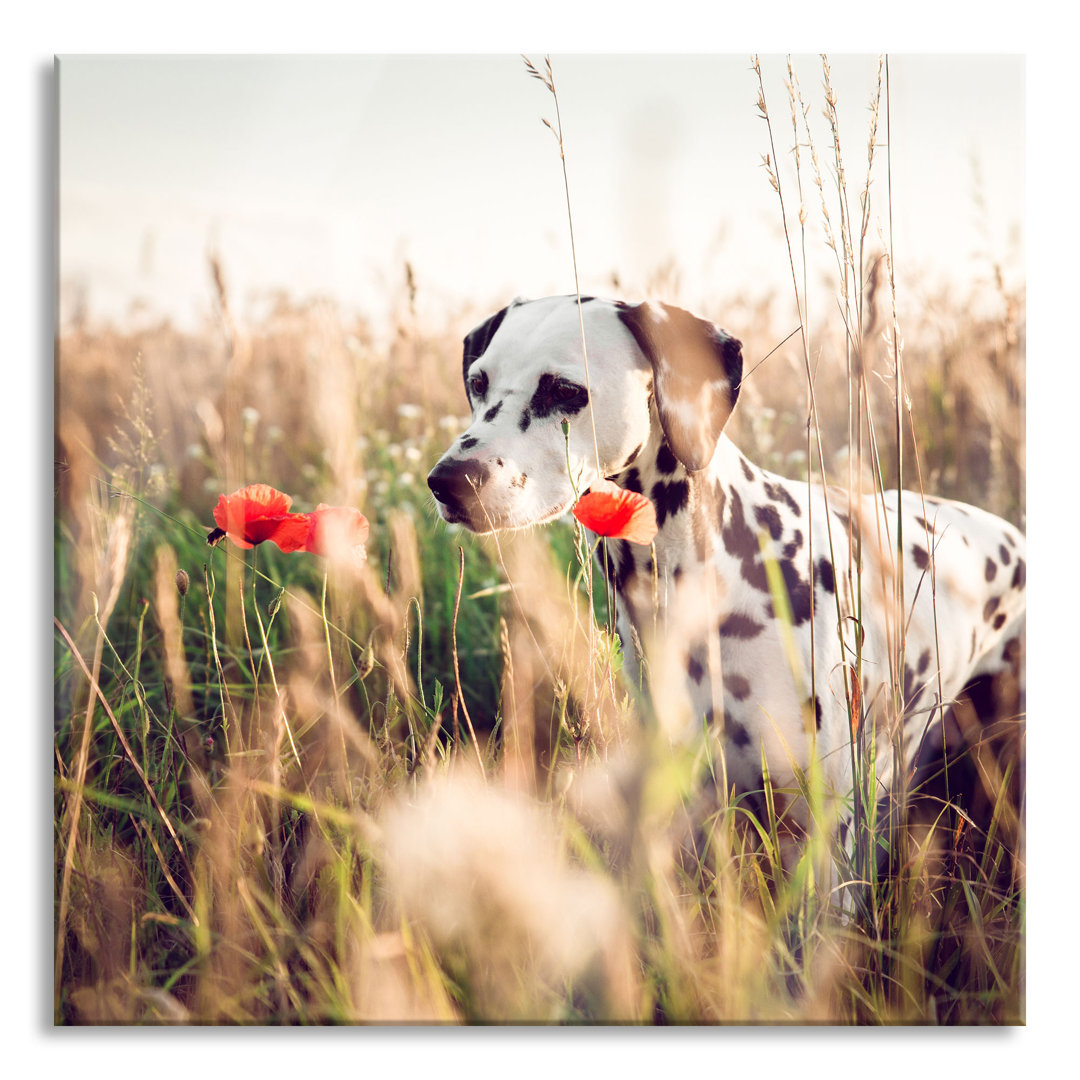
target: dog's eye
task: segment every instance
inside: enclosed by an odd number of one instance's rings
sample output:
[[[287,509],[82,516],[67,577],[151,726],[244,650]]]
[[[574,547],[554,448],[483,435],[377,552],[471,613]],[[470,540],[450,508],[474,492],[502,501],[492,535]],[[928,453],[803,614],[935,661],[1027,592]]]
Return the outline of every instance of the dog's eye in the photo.
[[[480,373],[472,376],[469,380],[469,388],[471,392],[475,397],[480,398],[484,396],[486,392],[488,384],[488,379],[485,373]]]
[[[559,381],[554,388],[554,395],[557,400],[563,402],[567,402],[575,398],[582,392],[582,388],[572,383]]]

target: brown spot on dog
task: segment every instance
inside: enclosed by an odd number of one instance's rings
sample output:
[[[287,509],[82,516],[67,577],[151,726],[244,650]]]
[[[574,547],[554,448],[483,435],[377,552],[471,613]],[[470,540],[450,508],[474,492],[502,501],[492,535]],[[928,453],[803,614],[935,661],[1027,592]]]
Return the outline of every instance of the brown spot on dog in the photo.
[[[771,500],[782,505],[786,505],[794,515],[801,516],[801,508],[799,504],[785,487],[780,484],[770,482],[766,482],[764,486],[766,494]]]
[[[1014,572],[1011,583],[1012,588],[1019,589],[1024,587],[1026,580],[1026,564],[1023,558],[1019,556]]]
[[[745,639],[752,639],[761,633],[764,628],[762,624],[743,614],[731,614],[720,623],[720,633],[722,637]]]
[[[735,700],[742,701],[746,700],[751,695],[751,687],[749,682],[744,676],[736,674],[726,674],[724,680],[725,691],[726,689]]]
[[[696,656],[691,655],[688,659],[687,664],[687,670],[689,677],[699,685],[704,675],[704,668],[702,664]]]
[[[783,532],[783,525],[775,506],[769,505],[755,507],[754,516],[759,525],[768,531],[773,540],[778,540]]]
[[[835,592],[835,583],[833,566],[826,557],[822,557],[815,566],[815,583],[829,593]]]
[[[740,723],[731,719],[725,713],[725,722],[726,730],[732,743],[737,747],[747,747],[750,743],[750,737],[745,727]]]

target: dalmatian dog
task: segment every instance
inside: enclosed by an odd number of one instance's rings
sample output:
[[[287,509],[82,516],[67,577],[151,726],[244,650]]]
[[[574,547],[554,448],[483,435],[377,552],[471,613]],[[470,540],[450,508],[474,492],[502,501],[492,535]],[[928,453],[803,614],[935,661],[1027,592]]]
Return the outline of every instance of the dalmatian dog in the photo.
[[[752,464],[723,433],[739,395],[743,364],[740,341],[706,321],[673,306],[569,296],[512,302],[465,337],[463,371],[473,421],[430,472],[428,483],[443,518],[477,533],[524,528],[551,521],[570,509],[579,493],[603,477],[652,499],[659,530],[652,547],[609,541],[606,569],[617,591],[618,626],[629,665],[641,643],[656,645],[667,677],[674,665],[689,703],[687,735],[709,729],[723,749],[725,789],[749,793],[761,790],[763,754],[774,789],[794,789],[814,753],[841,800],[853,792],[854,744],[873,758],[879,795],[889,792],[900,754],[909,777],[927,757],[927,748],[947,745],[952,708],[966,688],[981,687],[983,696],[1020,665],[1025,613],[1025,539],[1012,525],[972,506],[909,492],[849,496],[846,490],[786,479]],[[654,658],[647,669],[651,685],[659,680]],[[590,374],[586,386],[582,328]],[[897,547],[902,542],[902,590]]]

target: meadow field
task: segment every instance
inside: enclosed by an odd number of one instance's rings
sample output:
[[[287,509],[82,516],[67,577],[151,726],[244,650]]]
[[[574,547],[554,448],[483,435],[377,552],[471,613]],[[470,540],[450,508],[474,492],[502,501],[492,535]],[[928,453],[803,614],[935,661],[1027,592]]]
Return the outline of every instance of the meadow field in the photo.
[[[977,757],[981,812],[946,803],[897,842],[892,873],[872,878],[869,908],[841,921],[828,903],[828,836],[812,834],[796,862],[781,858],[785,828],[768,782],[755,804],[733,802],[695,822],[696,788],[707,746],[670,747],[619,675],[622,655],[575,523],[569,519],[530,533],[477,538],[440,522],[424,477],[469,420],[460,371],[463,335],[512,297],[477,297],[436,326],[418,316],[416,276],[405,263],[377,322],[328,301],[268,297],[256,319],[230,295],[228,250],[207,258],[215,303],[201,330],[181,331],[165,320],[120,329],[83,316],[62,327],[57,342],[55,517],[55,1020],[57,1024],[668,1023],[1002,1024],[1025,1021],[1023,734]],[[747,378],[727,432],[750,459],[783,474],[847,484],[855,468],[886,487],[895,482],[899,442],[905,486],[978,504],[1024,528],[1025,296],[993,262],[950,292],[902,280],[897,317],[887,254],[840,211],[832,220],[838,254],[834,280],[805,282],[794,245],[792,276],[831,299],[801,339],[791,294],[721,296],[702,314],[741,338]],[[253,483],[272,484],[306,512],[323,503],[360,509],[370,524],[364,563],[207,541],[218,497]],[[669,265],[648,285],[653,298],[680,304],[681,276]],[[613,276],[608,296],[637,300]],[[896,363],[902,335],[902,391],[896,404]],[[809,414],[807,369],[813,370],[816,409]]]

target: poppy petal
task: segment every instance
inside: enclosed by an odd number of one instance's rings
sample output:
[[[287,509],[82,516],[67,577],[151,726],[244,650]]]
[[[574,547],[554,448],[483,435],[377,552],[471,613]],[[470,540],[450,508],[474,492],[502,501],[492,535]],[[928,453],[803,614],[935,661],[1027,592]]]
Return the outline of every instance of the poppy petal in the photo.
[[[291,497],[266,484],[252,484],[229,495],[221,495],[213,513],[216,524],[227,533],[230,539],[242,548],[249,548],[272,537],[280,522],[286,517],[292,501]]]
[[[573,510],[574,516],[587,528],[599,535],[645,545],[650,545],[658,530],[654,505],[642,494],[623,489],[611,481],[603,480],[592,485],[587,493],[580,497]]]
[[[275,524],[266,539],[276,544],[283,552],[288,553],[306,549],[311,527],[311,514],[291,513],[275,520]]]
[[[370,529],[368,521],[361,512],[351,507],[337,507],[320,504],[311,515],[311,526],[305,547],[308,551],[321,555],[329,555],[342,552],[352,552],[366,544]]]
[[[229,495],[221,495],[214,511],[214,518],[218,526],[210,535],[207,542],[216,543],[224,534],[239,547],[246,549],[267,541],[274,543],[284,552],[307,551],[323,555],[345,550],[364,557],[364,546],[369,534],[369,526],[366,518],[358,510],[348,507],[333,507],[321,503],[313,513],[290,513],[291,497],[266,484],[252,484]]]

